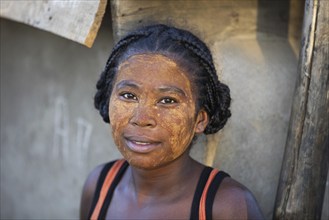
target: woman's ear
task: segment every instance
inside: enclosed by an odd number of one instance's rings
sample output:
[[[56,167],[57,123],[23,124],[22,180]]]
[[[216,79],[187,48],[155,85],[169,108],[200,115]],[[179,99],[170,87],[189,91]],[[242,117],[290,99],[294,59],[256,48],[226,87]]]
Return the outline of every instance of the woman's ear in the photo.
[[[207,112],[203,109],[202,109],[198,112],[196,124],[195,131],[196,134],[200,134],[203,133],[203,132],[208,124],[209,120],[209,118]]]

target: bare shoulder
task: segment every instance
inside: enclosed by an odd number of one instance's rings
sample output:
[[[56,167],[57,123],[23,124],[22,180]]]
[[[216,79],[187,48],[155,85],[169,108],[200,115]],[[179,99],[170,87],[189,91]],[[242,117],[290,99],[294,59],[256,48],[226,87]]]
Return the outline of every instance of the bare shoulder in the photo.
[[[250,191],[244,186],[238,182],[231,178],[225,178],[221,184],[216,194],[214,203],[213,208],[213,215],[214,219],[264,219],[264,218],[258,205],[256,200]]]
[[[103,164],[98,166],[93,170],[91,171],[86,180],[83,188],[82,193],[80,204],[80,219],[88,219],[88,217],[89,211],[91,207],[94,194],[96,190],[98,179],[103,168],[105,164]]]

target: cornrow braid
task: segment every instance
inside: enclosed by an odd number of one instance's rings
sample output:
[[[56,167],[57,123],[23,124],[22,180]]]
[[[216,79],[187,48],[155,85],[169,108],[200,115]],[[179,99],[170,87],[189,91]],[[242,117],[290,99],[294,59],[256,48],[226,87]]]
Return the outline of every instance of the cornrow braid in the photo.
[[[216,133],[219,130],[224,127],[224,126],[231,114],[229,109],[231,98],[230,100],[229,89],[226,85],[221,83],[218,78],[211,54],[209,50],[206,45],[201,42],[196,43],[197,39],[193,36],[189,36],[189,38],[180,37],[175,39],[182,42],[185,47],[190,50],[198,57],[199,61],[210,77],[210,80],[206,84],[207,90],[207,94],[206,98],[209,101],[203,104],[205,109],[211,116],[209,123],[205,131],[206,134]],[[210,94],[216,94],[212,96]]]
[[[229,108],[231,99],[229,88],[224,84],[219,81],[211,53],[206,44],[190,32],[165,25],[160,24],[141,28],[129,34],[120,40],[114,47],[97,84],[97,90],[94,101],[96,109],[98,109],[105,122],[109,122],[108,108],[113,84],[117,71],[117,67],[125,60],[134,55],[144,53],[151,53],[161,54],[174,60],[179,65],[186,70],[189,75],[191,80],[194,85],[197,99],[197,110],[205,109],[210,119],[204,133],[209,134],[215,133],[223,127],[231,115]]]

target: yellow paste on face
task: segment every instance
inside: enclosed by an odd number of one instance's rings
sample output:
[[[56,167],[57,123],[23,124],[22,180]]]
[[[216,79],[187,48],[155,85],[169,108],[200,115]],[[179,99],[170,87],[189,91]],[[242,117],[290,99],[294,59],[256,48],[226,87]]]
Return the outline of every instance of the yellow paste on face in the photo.
[[[116,79],[110,99],[109,110],[110,121],[112,128],[113,137],[118,148],[126,160],[132,165],[141,168],[150,169],[168,164],[183,154],[187,149],[196,131],[200,133],[204,130],[197,127],[198,119],[195,108],[196,104],[194,95],[192,94],[191,83],[185,72],[172,60],[162,55],[156,54],[138,54],[130,57],[119,66]],[[152,140],[155,146],[149,151],[145,153],[137,152],[128,147],[127,140],[131,137],[141,136]]]

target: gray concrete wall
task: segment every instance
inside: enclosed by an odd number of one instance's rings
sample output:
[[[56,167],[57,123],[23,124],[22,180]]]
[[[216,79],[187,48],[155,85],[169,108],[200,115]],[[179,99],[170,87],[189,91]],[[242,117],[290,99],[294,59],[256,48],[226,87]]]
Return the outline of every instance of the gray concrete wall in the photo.
[[[220,135],[220,141],[214,165],[228,171],[235,178],[246,185],[255,195],[267,219],[272,217],[277,185],[279,180],[281,164],[286,140],[290,115],[290,110],[294,89],[296,73],[297,60],[291,49],[287,40],[279,37],[272,36],[271,38],[262,39],[230,39],[215,47],[220,55],[218,59],[223,66],[222,77],[230,86],[232,99],[232,117]]]
[[[111,139],[108,125],[104,123],[93,106],[93,97],[95,90],[95,83],[105,63],[112,46],[112,36],[110,22],[110,17],[106,17],[107,23],[102,28],[96,40],[94,47],[90,49],[73,42],[43,31],[21,24],[7,20],[1,19],[1,146],[1,179],[1,197],[0,206],[1,219],[74,219],[78,218],[79,203],[82,186],[89,172],[98,164],[120,157]]]

